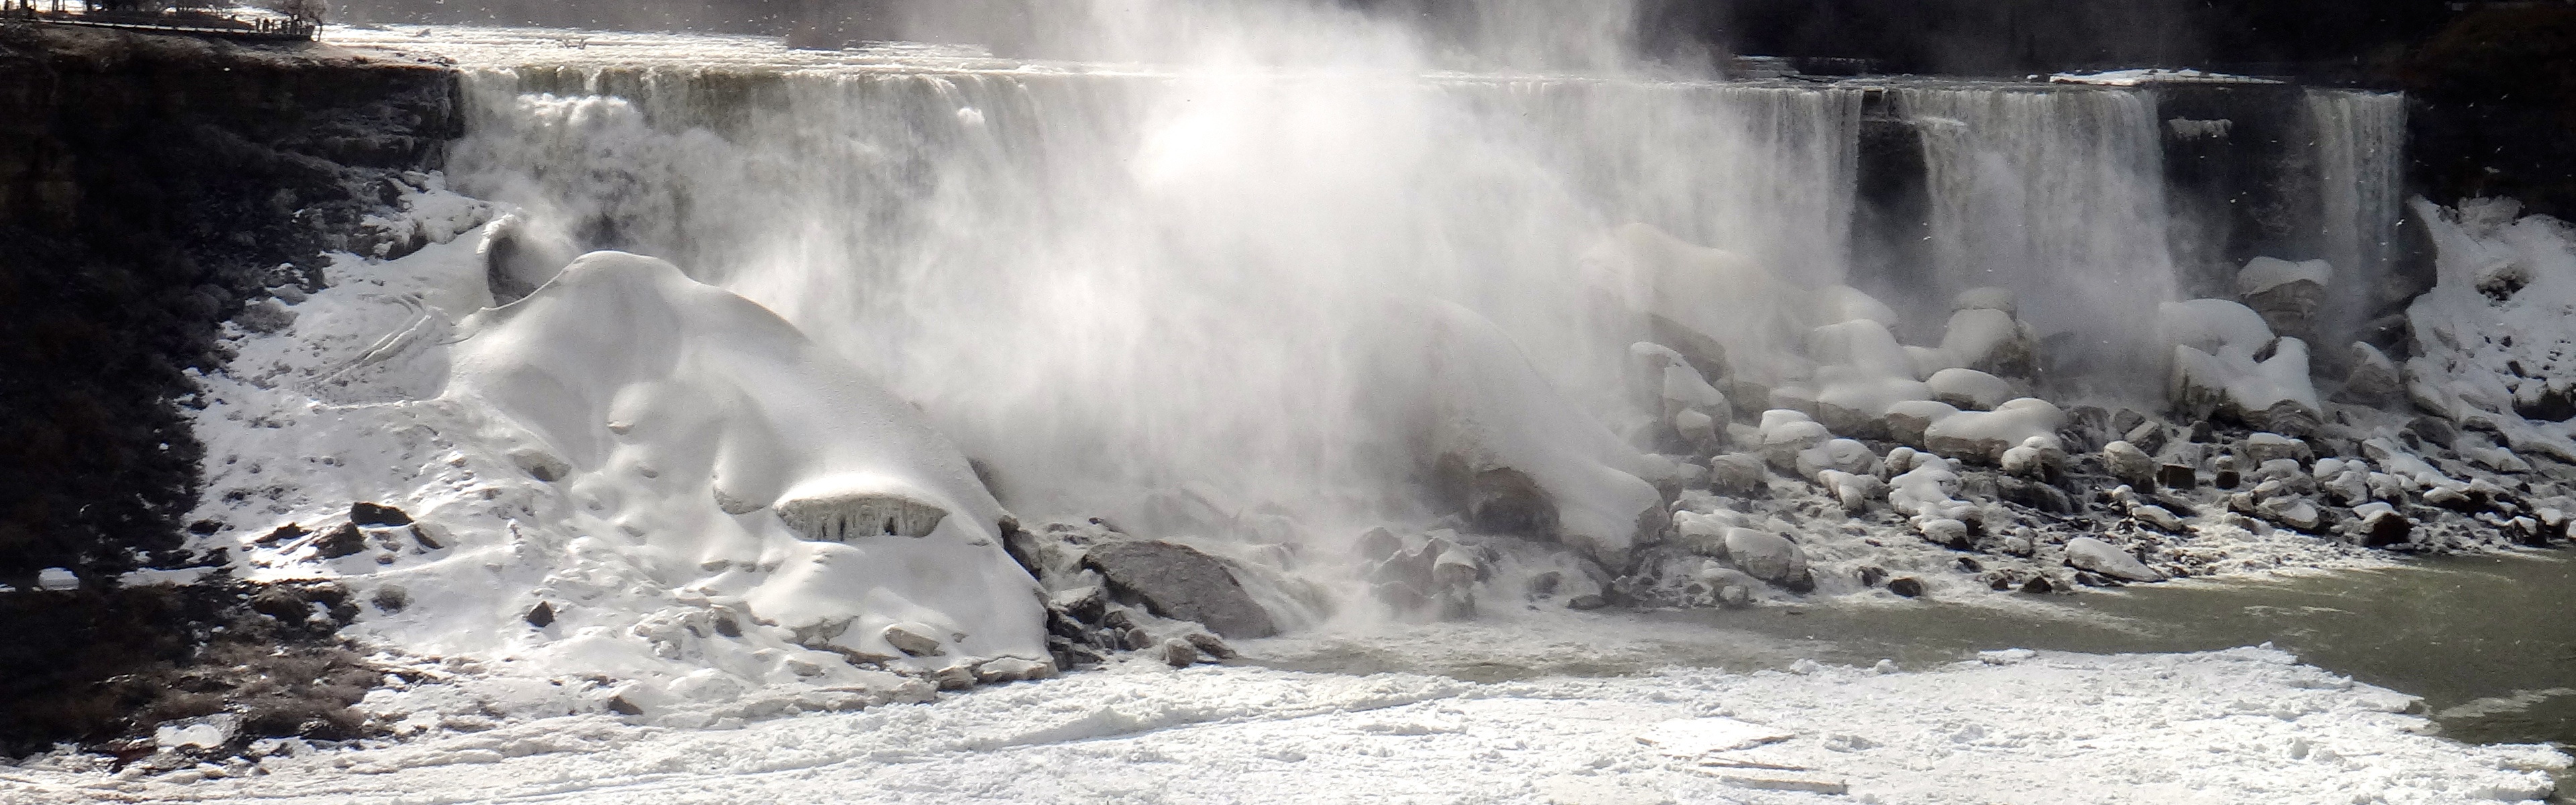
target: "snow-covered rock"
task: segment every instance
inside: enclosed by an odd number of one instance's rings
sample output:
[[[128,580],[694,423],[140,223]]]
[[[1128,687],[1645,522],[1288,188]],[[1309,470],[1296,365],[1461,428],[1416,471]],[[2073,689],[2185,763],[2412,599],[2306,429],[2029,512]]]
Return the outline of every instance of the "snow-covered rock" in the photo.
[[[1965,368],[1948,368],[1935,373],[1926,381],[1933,399],[1962,410],[1989,410],[2016,396],[2013,383],[1984,372]]]
[[[2065,415],[2057,406],[2044,400],[2026,397],[2007,401],[1991,411],[1961,411],[1929,424],[1925,432],[1925,444],[1933,453],[1989,464],[1998,464],[2006,451],[2023,444],[2035,436],[2053,436],[2065,421]]]
[[[2158,466],[2154,459],[2144,451],[2125,440],[2115,440],[2105,444],[2101,451],[2105,468],[2114,477],[2132,486],[2142,488],[2152,488],[2155,482]]]

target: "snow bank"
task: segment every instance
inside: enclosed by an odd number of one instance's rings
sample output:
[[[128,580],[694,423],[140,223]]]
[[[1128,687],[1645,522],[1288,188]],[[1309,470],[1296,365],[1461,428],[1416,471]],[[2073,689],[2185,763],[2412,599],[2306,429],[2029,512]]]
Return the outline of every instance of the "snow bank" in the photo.
[[[765,721],[720,731],[650,729],[595,715],[560,718],[353,752],[275,756],[237,776],[180,783],[198,771],[127,783],[100,774],[18,769],[0,803],[120,800],[277,803],[542,800],[566,803],[803,801],[862,792],[868,801],[942,803],[1104,801],[1496,802],[1977,803],[2414,803],[2539,800],[2569,758],[2545,746],[2466,746],[2434,736],[2408,697],[2304,666],[2279,650],[2247,648],[2199,654],[2108,656],[2005,650],[1911,674],[1797,661],[1789,672],[1674,669],[1635,677],[1543,679],[1485,684],[1401,673],[1348,676],[1208,665],[1175,672],[1134,667],[982,691],[929,704]]]
[[[2407,393],[2417,406],[2464,423],[2478,423],[2502,432],[2514,450],[2535,450],[2576,462],[2576,442],[2570,442],[2567,420],[2576,416],[2576,374],[2563,362],[2576,348],[2576,322],[2567,312],[2576,308],[2576,227],[2547,216],[2517,217],[2519,206],[2509,200],[2472,200],[2451,211],[2419,198],[2410,202],[2431,231],[2437,250],[2437,285],[2417,298],[2406,311],[2410,332],[2420,352],[2403,365]]]

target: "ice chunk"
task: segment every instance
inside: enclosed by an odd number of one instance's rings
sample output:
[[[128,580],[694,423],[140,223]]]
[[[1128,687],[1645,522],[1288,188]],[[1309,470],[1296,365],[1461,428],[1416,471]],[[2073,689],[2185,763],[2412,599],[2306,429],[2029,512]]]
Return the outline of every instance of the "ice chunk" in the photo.
[[[2237,293],[2241,296],[2251,296],[2265,292],[2287,283],[2305,280],[2321,286],[2329,283],[2332,271],[2330,266],[2324,259],[2293,262],[2270,257],[2256,257],[2249,261],[2237,274]]]

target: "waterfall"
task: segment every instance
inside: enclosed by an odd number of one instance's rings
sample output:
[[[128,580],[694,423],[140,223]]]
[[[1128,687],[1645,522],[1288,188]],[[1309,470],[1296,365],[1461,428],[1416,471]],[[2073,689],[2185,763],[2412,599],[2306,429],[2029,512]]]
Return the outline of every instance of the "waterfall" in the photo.
[[[2306,109],[2313,131],[2312,149],[2319,174],[2322,256],[2336,270],[2329,287],[2323,331],[2338,344],[2352,340],[2360,327],[2387,302],[2384,289],[2401,214],[2403,155],[2406,132],[2406,101],[2402,94],[2312,88],[2305,93]]]
[[[1945,294],[1980,286],[2003,286],[2017,292],[2025,318],[2047,336],[2067,336],[2065,354],[2084,360],[2133,361],[2152,331],[2155,306],[2176,294],[2173,260],[2169,252],[2157,114],[2151,96],[2135,89],[2011,87],[1905,88],[1894,90],[1894,111],[1915,121],[1923,132],[1936,282]],[[2133,373],[2098,372],[2097,377],[2137,376]]]
[[[1410,496],[1390,455],[1407,437],[1373,417],[1395,389],[1373,387],[1356,366],[1390,331],[1389,300],[1442,299],[1493,321],[1555,386],[1608,422],[1619,399],[1617,350],[1586,329],[1578,255],[1618,224],[1642,222],[1749,257],[1805,285],[1838,283],[1846,266],[1860,92],[1854,89],[1451,74],[984,70],[873,65],[775,70],[669,65],[481,67],[468,77],[472,129],[452,160],[460,188],[519,206],[586,248],[624,248],[668,257],[698,277],[762,302],[891,384],[992,469],[1014,508],[1039,517],[1121,511],[1137,491],[1205,481],[1242,500],[1349,518],[1404,517]]]

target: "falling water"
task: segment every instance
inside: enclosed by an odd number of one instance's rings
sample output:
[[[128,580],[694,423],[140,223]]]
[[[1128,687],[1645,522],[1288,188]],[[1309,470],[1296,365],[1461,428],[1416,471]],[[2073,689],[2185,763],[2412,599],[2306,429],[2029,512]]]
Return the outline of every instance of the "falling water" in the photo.
[[[1618,419],[1617,350],[1586,329],[1578,255],[1614,226],[1636,221],[1737,252],[1809,286],[1838,282],[1847,261],[1858,90],[1560,77],[1262,71],[1226,73],[984,71],[933,67],[770,70],[668,66],[501,67],[472,74],[473,135],[458,148],[455,174],[469,192],[518,204],[583,248],[621,248],[668,256],[698,276],[770,305],[818,339],[885,377],[993,470],[1009,504],[1030,516],[1127,512],[1146,491],[1207,483],[1245,507],[1272,502],[1313,520],[1414,517],[1401,434],[1372,412],[1414,391],[1373,382],[1361,366],[1401,330],[1389,303],[1443,299],[1491,320],[1555,386],[1606,423]]]
[[[2403,152],[2406,133],[2406,104],[2403,94],[2313,89],[2306,91],[2306,108],[2314,132],[2312,144],[2319,173],[2323,256],[2336,271],[2328,289],[2326,331],[2336,344],[2348,342],[2385,299],[2382,284],[2386,281],[2401,213]]]
[[[1895,110],[1916,122],[1924,135],[1936,277],[1944,293],[1982,286],[2003,286],[2017,291],[2025,318],[2046,335],[2072,336],[2067,346],[2093,360],[2129,361],[2150,334],[2155,306],[2176,294],[2154,100],[2142,90],[2088,88],[1967,87],[1899,89]],[[2096,377],[2144,376],[2140,373],[2100,372]]]

